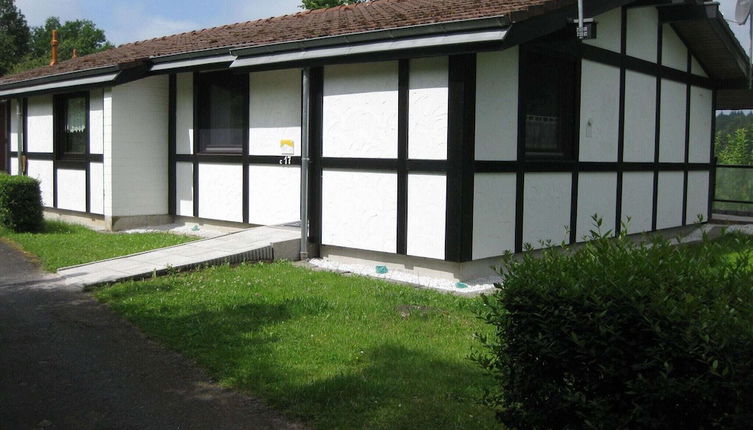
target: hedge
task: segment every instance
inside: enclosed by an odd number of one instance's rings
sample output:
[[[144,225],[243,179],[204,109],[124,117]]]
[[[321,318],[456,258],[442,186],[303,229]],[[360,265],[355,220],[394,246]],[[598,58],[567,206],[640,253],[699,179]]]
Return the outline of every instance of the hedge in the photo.
[[[41,199],[40,184],[38,180],[24,176],[0,175],[0,225],[17,232],[36,232],[41,230],[43,226],[42,203]]]
[[[499,270],[506,280],[493,295],[484,298],[487,310],[481,317],[495,328],[495,337],[480,337],[486,351],[472,355],[492,376],[495,383],[483,400],[496,409],[498,419],[509,429],[713,429],[748,429],[753,421],[753,274],[750,239],[730,238],[741,251],[735,258],[725,256],[718,243],[706,241],[701,245],[675,246],[659,238],[647,243],[636,243],[624,235],[611,239],[594,234],[593,241],[578,249],[567,247],[546,250],[537,255],[529,248],[521,259],[508,254]]]

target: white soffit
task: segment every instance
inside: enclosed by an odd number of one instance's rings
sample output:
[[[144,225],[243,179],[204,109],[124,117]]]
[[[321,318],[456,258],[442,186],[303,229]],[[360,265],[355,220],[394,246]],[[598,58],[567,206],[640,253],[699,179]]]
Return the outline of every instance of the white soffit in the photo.
[[[51,82],[42,84],[20,87],[0,91],[0,97],[10,96],[16,94],[37,92],[89,85],[99,84],[111,82],[116,79],[120,72],[116,72],[114,73],[84,78],[62,81]]]
[[[236,59],[229,67],[234,68],[297,61],[372,53],[394,51],[407,49],[432,47],[470,43],[501,41],[506,37],[507,30],[488,31],[437,36],[428,36],[409,38],[391,41],[385,41],[357,44],[358,45],[321,48],[315,48],[307,50],[300,50],[242,58]]]
[[[232,62],[237,59],[235,55],[227,55],[213,56],[209,57],[188,59],[159,63],[152,66],[150,70],[153,71],[158,71],[192,67],[213,64]]]

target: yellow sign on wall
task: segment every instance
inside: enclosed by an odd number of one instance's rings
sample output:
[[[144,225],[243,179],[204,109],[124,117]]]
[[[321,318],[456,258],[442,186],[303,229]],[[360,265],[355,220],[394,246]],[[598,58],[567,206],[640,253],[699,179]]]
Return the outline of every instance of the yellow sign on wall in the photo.
[[[294,154],[294,141],[292,140],[281,140],[280,142],[281,154],[285,156],[290,156]]]

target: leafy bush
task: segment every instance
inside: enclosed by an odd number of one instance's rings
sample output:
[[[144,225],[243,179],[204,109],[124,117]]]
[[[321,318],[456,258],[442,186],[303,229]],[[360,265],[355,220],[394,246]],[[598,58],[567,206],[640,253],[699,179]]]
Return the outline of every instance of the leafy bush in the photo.
[[[495,338],[480,337],[488,352],[472,356],[496,378],[494,388],[485,395],[485,402],[496,409],[498,419],[510,429],[668,429],[750,428],[753,417],[753,275],[750,240],[732,236],[725,239],[741,250],[733,257],[722,255],[719,243],[706,240],[700,245],[673,246],[666,240],[654,239],[649,243],[637,243],[623,234],[615,239],[593,233],[593,241],[579,248],[546,249],[536,256],[529,248],[520,259],[508,254],[499,270],[506,280],[492,296],[485,297],[486,311],[482,318],[496,328]]]
[[[0,225],[18,232],[35,232],[41,230],[43,223],[41,194],[39,181],[25,176],[18,176],[0,175]]]

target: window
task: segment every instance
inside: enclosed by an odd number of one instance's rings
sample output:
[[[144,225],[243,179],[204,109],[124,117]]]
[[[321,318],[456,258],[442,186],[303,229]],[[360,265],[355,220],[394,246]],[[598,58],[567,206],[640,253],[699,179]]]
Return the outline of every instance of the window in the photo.
[[[88,93],[76,93],[56,97],[54,117],[56,124],[57,150],[59,158],[76,158],[84,155],[88,152],[89,134],[88,114],[89,108],[89,97]]]
[[[248,126],[248,75],[225,72],[199,73],[198,80],[198,136],[199,152],[206,153],[241,153]]]
[[[577,117],[577,62],[573,43],[563,41],[556,36],[521,47],[521,107],[524,117],[524,128],[523,132],[526,158],[543,158],[568,159],[574,156],[573,152]]]

